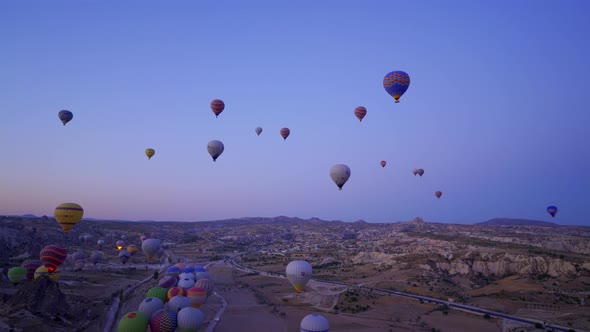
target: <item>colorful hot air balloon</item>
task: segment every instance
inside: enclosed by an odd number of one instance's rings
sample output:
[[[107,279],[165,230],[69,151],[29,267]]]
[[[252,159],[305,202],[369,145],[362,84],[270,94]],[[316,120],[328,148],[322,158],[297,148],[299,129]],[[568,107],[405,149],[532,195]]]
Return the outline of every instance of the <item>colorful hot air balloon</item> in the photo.
[[[439,198],[442,196],[442,192],[440,191],[436,191],[435,194],[436,197]]]
[[[155,154],[155,150],[151,148],[147,148],[145,151],[145,154],[148,158],[149,161]]]
[[[81,206],[75,203],[63,203],[56,207],[54,214],[57,221],[64,231],[67,234],[75,225],[79,223],[83,216],[84,211]]]
[[[185,332],[197,332],[203,324],[205,320],[205,314],[199,309],[189,307],[185,307],[180,310],[177,315],[177,325],[179,330]]]
[[[73,119],[73,113],[67,110],[60,110],[62,111],[58,112],[58,116],[60,120],[63,124],[64,126],[70,121]]]
[[[424,172],[424,170],[423,169],[419,169],[418,168],[417,173],[421,178],[423,176]]]
[[[212,280],[208,279],[201,279],[197,280],[194,286],[195,287],[197,287],[205,289],[206,291],[207,296],[209,296],[213,293],[214,287],[214,283]]]
[[[224,102],[222,100],[218,99],[214,99],[210,104],[210,106],[213,112],[216,116],[216,119],[220,113],[224,110],[225,106]]]
[[[168,290],[166,296],[166,302],[170,300],[171,298],[179,295],[184,296],[188,295],[187,294],[187,291],[181,287],[176,286],[169,289]]]
[[[380,164],[383,168],[384,167],[386,166],[387,162],[383,160],[380,162]]]
[[[298,261],[292,261],[287,265],[286,269],[286,273],[287,279],[291,282],[297,293],[301,292],[304,288],[307,283],[311,278],[312,274],[312,267],[308,262],[304,261],[296,260]]]
[[[305,316],[302,320],[300,324],[300,332],[329,332],[329,323],[327,319],[322,316],[318,314],[312,314]]]
[[[168,267],[165,273],[167,275],[178,277],[178,276],[180,273],[180,268],[177,266],[171,266],[169,267]]]
[[[43,265],[38,268],[35,271],[34,275],[34,279],[36,279],[42,275],[49,277],[52,281],[56,281],[59,280],[60,276],[60,271],[61,270],[57,269],[52,272],[49,272],[47,268],[47,267],[43,266]]]
[[[154,239],[146,239],[142,244],[142,249],[143,251],[146,255],[148,259],[151,259],[157,252],[160,248],[160,240]]]
[[[164,304],[161,299],[160,299],[156,297],[148,297],[142,301],[137,310],[145,314],[149,321],[154,313],[164,307]]]
[[[218,157],[223,153],[224,149],[224,144],[220,141],[216,140],[212,140],[208,142],[207,146],[207,150],[213,159],[214,163]]]
[[[146,295],[147,298],[151,297],[155,297],[160,299],[162,302],[166,302],[167,296],[167,291],[165,288],[159,287],[152,287],[151,290],[150,288],[146,294]]]
[[[24,280],[27,278],[27,274],[28,272],[26,268],[19,266],[15,267],[13,267],[8,270],[7,275],[8,279],[15,285]]]
[[[23,267],[28,270],[27,271],[27,275],[26,276],[29,281],[33,280],[34,276],[35,270],[42,265],[41,261],[39,260],[26,260],[20,265]]]
[[[167,304],[169,309],[175,312],[177,312],[181,309],[187,307],[191,307],[191,301],[185,296],[181,295],[177,295],[169,299],[168,304]]]
[[[159,280],[158,285],[158,286],[163,288],[168,289],[175,286],[177,284],[177,280],[178,281],[176,276],[166,275]]]
[[[330,176],[337,186],[338,186],[339,190],[342,190],[343,185],[347,182],[351,174],[351,170],[350,169],[347,165],[341,164],[337,164],[333,166],[332,166],[330,170]]]
[[[130,259],[131,255],[127,250],[121,250],[118,256],[123,265],[124,264]]]
[[[263,129],[261,127],[257,127],[256,126],[255,131],[258,136],[262,133]]]
[[[207,298],[207,294],[205,289],[200,287],[193,287],[187,290],[187,296],[191,302],[192,306],[192,307],[197,308],[201,306],[205,302]]]
[[[134,244],[131,244],[127,246],[127,250],[132,256],[137,250],[138,252],[138,247]]]
[[[410,82],[410,78],[408,74],[402,71],[392,71],[385,76],[383,80],[383,85],[388,94],[389,94],[395,99],[395,103],[399,103],[400,98],[407,90],[409,86]]]
[[[290,129],[285,127],[280,130],[280,134],[284,139],[285,141],[287,138],[290,134]]]
[[[123,240],[120,240],[116,241],[116,246],[119,251],[122,250],[125,245],[125,242]]]
[[[51,273],[55,271],[65,260],[67,256],[67,252],[65,247],[57,245],[48,245],[41,250],[40,255],[40,260],[47,269],[47,271]]]
[[[361,123],[362,121],[362,119],[366,116],[367,112],[366,108],[362,106],[357,106],[354,111],[354,115],[358,118]]]
[[[174,332],[176,328],[177,324],[177,313],[171,310],[165,309],[161,309],[154,313],[150,322],[150,332]]]
[[[558,211],[558,208],[555,206],[549,206],[547,207],[547,211],[552,217],[556,217],[555,216]]]
[[[117,327],[117,332],[145,332],[148,327],[149,319],[143,312],[139,311],[134,311],[126,314],[121,318]]]

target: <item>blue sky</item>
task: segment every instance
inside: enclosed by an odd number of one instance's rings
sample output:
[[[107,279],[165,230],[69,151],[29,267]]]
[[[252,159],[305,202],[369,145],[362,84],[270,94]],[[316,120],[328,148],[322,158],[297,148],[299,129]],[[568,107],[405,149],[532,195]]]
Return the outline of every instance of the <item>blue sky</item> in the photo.
[[[63,202],[78,202],[85,210],[85,216],[95,218],[195,221],[237,217],[283,215],[352,221],[362,219],[373,222],[404,221],[419,216],[429,221],[468,223],[499,217],[528,218],[570,224],[590,224],[585,214],[590,200],[590,167],[587,95],[590,52],[587,40],[589,3],[585,1],[463,1],[248,1],[17,1],[0,3],[0,110],[4,119],[0,123],[0,213],[52,215],[54,207]],[[405,70],[411,77],[410,87],[397,105],[382,87],[383,76],[393,70]],[[352,176],[341,192],[328,176],[331,165],[344,162],[352,169]],[[206,150],[208,140],[222,140],[226,150],[214,164]],[[225,101],[225,111],[216,119],[208,105],[215,97]],[[57,118],[58,110],[71,110],[75,118],[64,127]],[[369,112],[361,124],[353,115],[354,107],[363,105]],[[544,209],[555,204],[561,209],[553,220]],[[291,135],[285,142],[278,133],[282,127],[290,127]],[[149,162],[143,151],[150,146],[157,153]],[[410,174],[413,168],[425,169],[422,179]],[[441,200],[434,197],[436,189],[444,192]],[[253,131],[258,125],[264,129],[259,137]],[[389,162],[384,169],[378,164],[382,160]]]

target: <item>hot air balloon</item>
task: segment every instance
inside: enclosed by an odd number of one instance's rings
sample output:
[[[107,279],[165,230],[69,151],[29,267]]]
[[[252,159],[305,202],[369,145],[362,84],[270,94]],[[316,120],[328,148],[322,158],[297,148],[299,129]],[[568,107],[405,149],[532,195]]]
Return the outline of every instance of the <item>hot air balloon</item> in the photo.
[[[167,275],[159,279],[158,286],[163,288],[168,289],[172,287],[176,286],[178,280],[177,279],[175,276]]]
[[[193,287],[187,290],[187,296],[191,302],[192,306],[192,307],[197,308],[201,306],[206,301],[207,297],[206,291],[204,288],[198,287]]]
[[[154,313],[150,322],[150,332],[174,332],[176,328],[177,324],[177,313],[171,310],[165,309],[161,309]]]
[[[154,313],[164,307],[164,304],[161,299],[160,299],[156,297],[148,297],[142,301],[137,310],[145,314],[149,321]]]
[[[262,133],[263,129],[261,127],[257,127],[256,126],[255,131],[258,136]]]
[[[83,236],[83,238],[85,242],[90,241],[93,237],[92,235],[88,234],[87,234]]]
[[[383,80],[383,85],[388,94],[389,94],[395,99],[395,103],[399,103],[400,98],[407,90],[409,86],[410,82],[410,78],[408,74],[402,71],[392,71],[385,76]]]
[[[547,211],[552,217],[556,217],[555,216],[558,211],[558,208],[555,206],[549,206],[547,207]]]
[[[101,250],[102,248],[102,247],[105,243],[106,242],[102,239],[100,239],[97,241],[97,245],[98,245]]]
[[[284,139],[285,141],[287,138],[290,134],[290,129],[285,127],[280,130],[280,134]]]
[[[131,244],[127,246],[127,250],[132,256],[138,249],[138,248],[135,244]]]
[[[439,198],[442,196],[442,192],[440,191],[436,191],[435,194],[436,197]]]
[[[27,273],[26,277],[29,281],[33,280],[34,276],[35,270],[42,265],[41,261],[39,260],[26,260],[20,265],[26,269],[27,269]]]
[[[207,150],[213,159],[214,163],[218,157],[223,153],[224,149],[224,144],[220,141],[216,140],[212,140],[208,142],[207,146]]]
[[[148,327],[149,319],[143,312],[139,311],[134,311],[126,314],[121,318],[117,327],[117,332],[145,332]]]
[[[119,240],[117,241],[116,242],[116,246],[119,251],[123,249],[122,248],[125,246],[125,242],[123,240]]]
[[[181,295],[177,295],[169,299],[167,305],[169,309],[175,312],[177,312],[181,309],[187,307],[191,307],[191,301],[185,296]]]
[[[176,266],[171,266],[169,267],[168,267],[165,273],[167,275],[178,277],[178,276],[180,273],[180,268]]]
[[[297,293],[301,292],[304,288],[307,283],[311,278],[312,274],[312,268],[310,264],[305,261],[301,261],[297,260],[289,263],[286,268],[286,273],[287,279],[291,282]]]
[[[159,259],[160,258],[164,255],[164,250],[161,246],[160,248],[157,252],[156,255]]]
[[[383,160],[380,162],[380,164],[383,168],[384,167],[386,166],[387,162]]]
[[[142,249],[143,251],[146,255],[148,259],[151,259],[157,252],[160,248],[160,240],[154,239],[146,239],[142,244]]]
[[[212,280],[206,279],[200,279],[198,280],[197,280],[194,286],[197,287],[205,289],[206,291],[207,296],[209,296],[213,293],[214,287],[214,283]]]
[[[55,271],[65,260],[67,256],[67,252],[65,247],[57,245],[48,245],[41,250],[40,255],[40,260],[47,269],[47,271],[51,273]]]
[[[418,168],[417,173],[421,178],[423,176],[424,172],[424,170],[423,169],[419,169]]]
[[[130,254],[127,250],[121,250],[118,256],[123,265],[124,264],[128,261],[131,256],[131,252]]]
[[[152,287],[151,290],[150,288],[146,294],[146,295],[147,298],[151,297],[155,297],[160,299],[163,303],[166,302],[167,296],[167,291],[165,288],[159,287]]]
[[[185,296],[187,295],[187,291],[181,287],[176,286],[169,289],[168,290],[166,296],[166,302],[170,300],[173,297],[180,295]]]
[[[185,277],[180,279],[177,284],[178,286],[183,288],[183,289],[187,290],[193,287],[194,287],[195,283],[194,279],[192,278]]]
[[[15,285],[24,280],[27,278],[27,274],[28,272],[26,268],[19,266],[15,267],[13,267],[8,270],[7,275],[8,279]]]
[[[43,265],[38,268],[35,271],[34,275],[34,279],[36,279],[42,275],[49,277],[52,281],[56,281],[59,280],[60,276],[60,271],[61,270],[57,269],[52,272],[49,272],[47,268],[47,267],[43,266]]]
[[[337,186],[338,186],[339,190],[342,190],[343,185],[347,182],[351,174],[351,170],[350,169],[347,165],[341,164],[337,164],[333,166],[332,166],[330,170],[330,176]]]
[[[127,239],[127,235],[124,234],[119,237],[123,240],[126,240]]]
[[[194,273],[195,275],[196,280],[203,279],[210,279],[208,272],[204,271],[198,271]]]
[[[84,259],[77,259],[79,260],[75,260],[74,264],[75,270],[79,271],[80,270],[85,266],[86,262],[86,260]]]
[[[415,177],[418,173],[418,170],[417,169],[413,169],[412,172]]]
[[[58,116],[60,120],[63,124],[64,126],[70,121],[73,119],[73,113],[67,110],[60,110],[62,111],[58,112]]]
[[[362,106],[357,106],[354,111],[354,115],[358,118],[361,123],[362,121],[362,119],[366,116],[367,112],[366,108]]]
[[[174,265],[179,268],[179,272],[180,274],[180,270],[184,268],[185,266],[185,264],[181,262],[179,262],[176,264]]]
[[[205,314],[199,309],[189,307],[185,307],[180,310],[177,315],[177,325],[179,330],[185,332],[183,331],[192,332],[197,332],[203,324],[205,320]]]
[[[148,237],[144,235],[143,234],[140,238],[141,242],[145,241]]]
[[[185,267],[181,269],[181,273],[191,273],[191,274],[195,272],[193,267],[189,266],[185,266]]]
[[[63,203],[56,207],[54,214],[57,221],[66,234],[67,233],[78,223],[79,223],[83,216],[83,210],[81,206],[75,203]]]
[[[206,270],[203,266],[199,265],[195,265],[194,267],[194,271],[197,272],[206,272]]]
[[[151,148],[147,148],[145,151],[145,154],[148,158],[149,161],[155,154],[155,150]]]
[[[102,256],[103,255],[99,252],[95,252],[91,254],[90,258],[90,262],[94,264],[95,265],[101,260]]]
[[[73,254],[72,255],[72,259],[75,261],[81,259],[85,259],[86,257],[85,253],[81,251],[78,251]]]
[[[220,113],[224,110],[225,106],[224,102],[222,100],[218,99],[214,99],[210,104],[210,106],[213,112],[216,116],[216,119]]]
[[[300,324],[300,332],[329,332],[329,323],[327,319],[322,316],[318,314],[312,314],[305,316],[302,320]]]

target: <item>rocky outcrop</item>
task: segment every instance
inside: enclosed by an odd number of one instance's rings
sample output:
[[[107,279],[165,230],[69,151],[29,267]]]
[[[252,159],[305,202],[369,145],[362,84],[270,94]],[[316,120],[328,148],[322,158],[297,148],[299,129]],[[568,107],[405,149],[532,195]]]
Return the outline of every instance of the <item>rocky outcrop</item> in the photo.
[[[14,310],[26,309],[31,312],[50,317],[60,314],[66,314],[70,309],[64,294],[60,290],[58,283],[51,280],[45,276],[41,276],[33,282],[27,283],[14,295],[6,303]]]

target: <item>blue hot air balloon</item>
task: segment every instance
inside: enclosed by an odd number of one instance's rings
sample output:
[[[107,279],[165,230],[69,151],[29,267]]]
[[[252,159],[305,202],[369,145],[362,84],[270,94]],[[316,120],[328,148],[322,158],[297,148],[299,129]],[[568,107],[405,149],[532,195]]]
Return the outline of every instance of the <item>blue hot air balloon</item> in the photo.
[[[385,76],[383,80],[383,85],[388,94],[389,94],[395,99],[395,103],[399,103],[400,98],[407,90],[409,86],[410,82],[410,78],[408,74],[402,71],[392,71]]]
[[[553,217],[555,217],[556,214],[558,210],[559,209],[555,206],[548,206],[547,208],[547,212]]]
[[[63,124],[64,126],[70,121],[73,119],[73,113],[67,110],[60,110],[62,111],[58,112],[58,116],[60,120]]]

